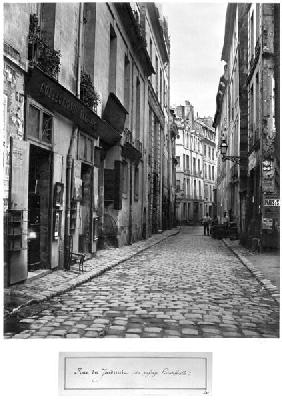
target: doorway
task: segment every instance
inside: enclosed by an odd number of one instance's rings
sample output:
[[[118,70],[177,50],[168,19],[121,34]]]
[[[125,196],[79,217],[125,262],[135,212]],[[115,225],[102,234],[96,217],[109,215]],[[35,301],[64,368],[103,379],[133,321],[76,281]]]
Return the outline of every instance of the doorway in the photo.
[[[28,271],[50,268],[50,193],[51,171],[51,152],[31,144],[30,148],[29,169],[28,200]]]
[[[92,232],[91,226],[92,218],[92,173],[93,167],[87,164],[83,163],[81,165],[82,195],[81,208],[81,226],[79,238],[79,252],[88,253],[92,253],[92,242],[91,238]]]

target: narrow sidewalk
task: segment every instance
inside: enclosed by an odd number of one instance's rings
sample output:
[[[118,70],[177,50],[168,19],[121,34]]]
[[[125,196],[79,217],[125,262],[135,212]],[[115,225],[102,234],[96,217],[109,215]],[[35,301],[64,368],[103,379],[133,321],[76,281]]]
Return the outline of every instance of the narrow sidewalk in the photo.
[[[155,234],[150,238],[119,248],[112,248],[98,251],[94,257],[86,261],[84,265],[84,272],[79,272],[77,265],[73,266],[69,272],[62,269],[58,269],[46,274],[28,280],[23,283],[16,284],[4,290],[4,316],[7,317],[17,313],[20,309],[29,305],[41,302],[66,292],[98,276],[122,262],[126,261],[145,250],[180,232],[180,228],[179,227],[164,231],[160,234]]]
[[[279,250],[270,252],[255,253],[240,245],[239,240],[222,239],[225,244],[237,257],[248,269],[255,277],[268,291],[276,301],[280,304],[280,255]]]

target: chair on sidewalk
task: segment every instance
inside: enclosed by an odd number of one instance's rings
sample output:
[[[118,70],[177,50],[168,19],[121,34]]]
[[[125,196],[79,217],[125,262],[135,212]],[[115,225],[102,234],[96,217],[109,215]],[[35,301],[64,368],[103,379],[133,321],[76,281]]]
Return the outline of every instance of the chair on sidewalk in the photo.
[[[86,256],[86,254],[85,253],[73,252],[73,239],[72,235],[70,235],[69,239],[70,247],[69,245],[70,250],[69,257],[69,270],[72,264],[78,263],[79,267],[79,272],[84,272],[84,263]]]

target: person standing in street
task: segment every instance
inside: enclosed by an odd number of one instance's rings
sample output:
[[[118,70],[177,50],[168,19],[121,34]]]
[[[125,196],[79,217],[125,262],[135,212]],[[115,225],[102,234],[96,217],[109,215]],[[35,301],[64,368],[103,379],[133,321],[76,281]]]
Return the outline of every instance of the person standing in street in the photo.
[[[210,218],[207,212],[205,217],[204,215],[203,221],[204,229],[204,235],[207,235],[205,234],[209,235],[209,227],[211,219]]]
[[[225,211],[223,221],[225,232],[226,237],[228,235],[229,225],[230,219],[227,211]]]

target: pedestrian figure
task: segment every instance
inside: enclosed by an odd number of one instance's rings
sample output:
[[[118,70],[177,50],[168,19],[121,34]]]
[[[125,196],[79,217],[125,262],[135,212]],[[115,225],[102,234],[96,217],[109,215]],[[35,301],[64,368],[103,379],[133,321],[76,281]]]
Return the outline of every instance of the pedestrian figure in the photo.
[[[203,221],[204,229],[204,235],[207,235],[205,234],[209,235],[209,227],[211,219],[210,218],[207,212],[205,217],[204,215]]]
[[[229,225],[230,219],[228,213],[229,212],[224,212],[224,216],[223,220],[225,231],[225,236],[228,236]]]

